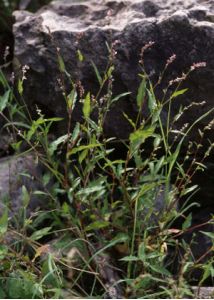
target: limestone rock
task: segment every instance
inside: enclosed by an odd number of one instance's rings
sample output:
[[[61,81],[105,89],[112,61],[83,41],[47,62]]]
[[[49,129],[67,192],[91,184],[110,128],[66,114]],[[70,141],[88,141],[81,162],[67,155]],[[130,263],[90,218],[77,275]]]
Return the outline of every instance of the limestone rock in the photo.
[[[42,185],[41,181],[42,177],[42,171],[41,166],[37,165],[33,156],[34,155],[24,155],[17,157],[13,156],[0,159],[0,213],[2,213],[5,206],[9,206],[9,215],[12,216],[16,214],[20,209],[23,205],[23,199],[22,188],[24,185],[30,195],[30,199],[28,207],[28,214],[29,214],[40,207],[44,207],[45,205],[44,199],[41,198],[37,195],[33,195],[33,192],[37,190],[42,190]]]
[[[195,295],[195,298],[198,299],[213,299],[214,295],[214,288],[212,287],[201,287],[193,286],[192,289]]]
[[[29,107],[34,108],[36,104],[47,114],[66,117],[66,108],[57,81],[59,77],[59,69],[56,56],[56,46],[60,47],[66,68],[74,80],[80,80],[86,89],[95,92],[99,86],[91,62],[92,60],[102,74],[106,67],[108,59],[108,54],[106,43],[117,42],[115,46],[117,53],[115,61],[114,82],[114,95],[126,91],[131,91],[132,95],[121,100],[109,113],[106,121],[105,128],[107,134],[126,139],[131,129],[123,116],[123,112],[134,118],[136,114],[135,96],[140,80],[138,75],[141,71],[138,63],[142,46],[151,41],[155,41],[154,45],[150,51],[146,51],[144,59],[147,72],[154,83],[157,79],[167,60],[171,55],[176,54],[177,58],[166,73],[162,84],[157,91],[159,97],[170,80],[181,76],[182,72],[186,72],[193,63],[205,61],[208,67],[194,71],[185,84],[189,89],[188,93],[173,105],[173,114],[177,112],[181,104],[188,105],[193,101],[200,102],[206,100],[207,105],[193,107],[189,113],[181,119],[180,128],[185,123],[191,123],[205,112],[213,107],[214,58],[213,54],[214,42],[214,1],[192,0],[181,1],[163,0],[152,1],[148,0],[141,1],[137,0],[127,1],[117,0],[113,1],[107,0],[85,0],[80,2],[67,0],[60,0],[51,3],[34,14],[24,11],[15,12],[16,23],[13,28],[15,43],[14,55],[21,65],[29,65],[28,81],[25,87],[25,97]],[[79,106],[73,116],[73,122],[81,119],[81,110]],[[82,51],[84,62],[77,62],[77,50]],[[198,130],[194,130],[190,138],[196,135]],[[208,122],[206,120],[200,122],[202,126]],[[67,84],[67,90],[71,86]]]

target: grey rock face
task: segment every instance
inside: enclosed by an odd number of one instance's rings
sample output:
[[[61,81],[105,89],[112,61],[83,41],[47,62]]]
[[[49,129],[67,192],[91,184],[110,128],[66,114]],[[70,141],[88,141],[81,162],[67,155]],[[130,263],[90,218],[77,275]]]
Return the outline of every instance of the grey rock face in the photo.
[[[98,85],[91,61],[94,61],[101,73],[105,70],[108,58],[106,42],[118,41],[114,48],[117,52],[115,61],[114,84],[114,93],[116,94],[126,91],[131,91],[132,95],[121,100],[109,113],[106,121],[105,128],[107,134],[122,138],[126,138],[130,132],[130,128],[123,116],[123,111],[133,118],[136,114],[135,94],[140,80],[138,74],[141,70],[139,64],[141,48],[150,41],[155,41],[154,45],[150,51],[145,52],[145,67],[152,80],[156,81],[167,60],[172,54],[176,54],[177,58],[166,73],[163,83],[157,92],[161,98],[161,90],[167,85],[168,81],[181,76],[182,72],[186,72],[193,63],[203,61],[207,62],[207,67],[197,70],[190,76],[185,85],[190,89],[182,99],[175,103],[173,113],[177,112],[181,104],[188,105],[193,101],[200,102],[204,100],[207,101],[206,105],[193,107],[190,113],[181,119],[180,128],[185,123],[191,123],[208,110],[213,108],[214,80],[214,1],[192,0],[175,1],[170,0],[142,1],[137,0],[127,1],[101,1],[80,1],[61,0],[56,1],[34,14],[23,11],[15,12],[16,22],[13,29],[15,38],[15,58],[23,65],[29,65],[28,81],[25,88],[25,97],[30,107],[34,108],[36,104],[52,115],[66,117],[66,107],[57,83],[59,75],[59,68],[57,63],[55,46],[60,47],[65,62],[66,68],[74,80],[81,80],[86,90],[96,92]],[[81,118],[81,111],[79,106],[73,116],[73,122]],[[77,52],[78,48],[84,56],[84,62],[77,62]],[[190,137],[192,139],[196,133],[196,129]],[[54,41],[54,45],[48,31],[50,32]],[[201,121],[202,126],[208,122]],[[67,85],[68,91],[71,86]]]
[[[195,287],[192,287],[193,292],[194,292],[196,300],[197,299],[213,299],[214,295],[214,288],[212,287],[200,287],[194,286]]]
[[[25,156],[13,157],[9,157],[0,159],[0,213],[2,213],[6,204],[9,208],[9,212],[10,216],[15,215],[23,205],[22,186],[25,186],[30,196],[30,200],[28,208],[28,215],[32,212],[37,208],[45,206],[41,198],[38,197],[38,195],[34,195],[31,193],[37,190],[42,190],[42,185],[41,181],[42,177],[42,171],[40,166],[36,164],[34,157],[31,155],[23,155]]]

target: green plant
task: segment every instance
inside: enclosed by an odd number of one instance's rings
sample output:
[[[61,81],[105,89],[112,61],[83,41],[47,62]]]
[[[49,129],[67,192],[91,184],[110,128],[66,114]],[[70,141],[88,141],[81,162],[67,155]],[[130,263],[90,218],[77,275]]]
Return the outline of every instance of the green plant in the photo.
[[[179,157],[184,141],[195,125],[212,111],[206,113],[188,127],[176,130],[177,140],[172,136],[177,121],[185,110],[190,108],[183,109],[175,116],[171,116],[171,107],[176,98],[185,93],[186,89],[180,89],[181,79],[172,80],[169,85],[177,84],[173,93],[168,94],[166,89],[161,101],[156,98],[156,86],[151,83],[142,63],[141,81],[136,99],[139,112],[136,120],[132,120],[128,115],[124,114],[124,118],[129,122],[132,128],[128,141],[122,141],[126,150],[123,158],[114,159],[116,137],[105,137],[103,128],[107,114],[114,104],[130,94],[129,92],[113,97],[112,90],[114,71],[114,46],[109,46],[109,61],[104,74],[100,74],[94,63],[93,65],[100,87],[95,97],[88,91],[84,93],[80,83],[73,82],[67,71],[59,50],[57,52],[63,94],[68,114],[67,133],[54,139],[50,136],[52,123],[63,121],[58,118],[46,118],[41,111],[37,109],[38,116],[37,120],[32,120],[23,99],[23,82],[27,68],[23,68],[23,77],[18,80],[18,100],[1,72],[1,85],[6,90],[0,98],[0,114],[6,121],[5,128],[11,129],[14,139],[12,146],[16,153],[21,151],[22,144],[39,159],[48,171],[43,178],[45,185],[52,179],[54,183],[52,188],[33,192],[39,196],[44,195],[50,199],[50,209],[25,218],[19,231],[7,222],[7,210],[0,219],[1,249],[1,258],[2,262],[0,284],[3,297],[27,297],[31,298],[56,297],[63,297],[65,289],[75,297],[102,297],[152,298],[181,298],[186,295],[193,296],[188,283],[188,273],[198,267],[204,270],[200,285],[213,271],[208,272],[211,260],[202,266],[192,259],[189,246],[180,237],[191,228],[191,214],[185,216],[185,212],[197,204],[187,201],[183,207],[178,206],[179,197],[193,193],[198,186],[191,186],[191,178],[197,169],[204,168],[203,161],[209,154],[213,146],[211,145],[200,161],[193,159],[186,173],[184,167],[193,146],[189,145],[188,152],[183,161]],[[179,264],[177,276],[170,272],[169,251],[172,246],[185,252]],[[77,101],[81,102],[83,119],[72,127],[72,114]],[[30,200],[27,190],[23,186],[23,201],[25,210]],[[16,241],[12,244],[3,243],[3,238],[14,233]],[[183,217],[181,229],[174,228],[173,224],[179,217]],[[70,82],[71,90],[67,93],[63,84],[65,76]],[[167,109],[168,115],[166,125],[162,120],[162,111]],[[144,148],[148,141],[151,148],[149,155],[144,155]],[[144,115],[141,110],[148,105],[149,115]],[[166,68],[173,62],[173,57],[166,63]],[[79,61],[85,57],[78,51]],[[142,49],[142,55],[146,48],[152,45],[148,45]],[[201,140],[205,131],[200,131]],[[101,97],[104,88],[107,92]],[[49,226],[41,227],[45,222]]]

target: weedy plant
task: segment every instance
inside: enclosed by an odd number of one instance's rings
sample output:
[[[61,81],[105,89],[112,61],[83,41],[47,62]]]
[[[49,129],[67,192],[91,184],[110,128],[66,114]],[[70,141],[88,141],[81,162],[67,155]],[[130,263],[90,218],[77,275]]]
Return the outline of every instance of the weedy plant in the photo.
[[[137,94],[136,101],[139,113],[135,120],[124,114],[132,129],[128,141],[119,141],[124,144],[125,155],[119,159],[114,158],[115,145],[118,140],[114,137],[106,137],[104,133],[105,118],[109,110],[118,102],[131,93],[126,93],[116,96],[112,94],[115,52],[113,46],[109,46],[109,61],[104,74],[100,74],[94,62],[92,64],[100,87],[96,96],[84,90],[80,82],[73,82],[57,47],[57,55],[61,76],[59,80],[68,114],[67,132],[55,139],[51,134],[51,126],[56,122],[62,122],[61,118],[48,118],[37,108],[38,118],[32,121],[23,97],[23,81],[25,80],[26,66],[23,70],[23,76],[17,82],[18,97],[15,96],[15,88],[10,86],[1,71],[0,81],[4,92],[0,98],[0,115],[6,121],[5,128],[10,131],[14,139],[11,145],[17,155],[21,155],[22,146],[46,167],[46,172],[42,179],[46,187],[49,181],[49,188],[33,192],[38,196],[49,200],[49,209],[34,212],[28,217],[26,211],[31,195],[24,185],[22,191],[23,205],[21,209],[24,219],[18,229],[13,226],[7,209],[0,218],[0,256],[1,262],[0,293],[1,297],[18,298],[52,298],[75,297],[146,298],[181,298],[185,296],[193,296],[188,280],[189,274],[196,269],[201,269],[200,286],[209,277],[213,275],[212,257],[205,263],[195,260],[191,253],[191,244],[185,242],[185,233],[191,230],[191,213],[187,213],[196,204],[189,201],[198,187],[190,185],[192,177],[199,168],[204,168],[203,162],[213,147],[212,143],[199,162],[196,158],[197,151],[187,170],[183,167],[192,153],[193,144],[189,144],[187,153],[182,160],[179,156],[185,140],[193,128],[212,111],[207,112],[192,124],[178,131],[175,124],[188,107],[181,109],[176,116],[171,116],[171,106],[187,89],[181,89],[181,83],[190,73],[171,81],[161,100],[156,98],[156,88],[162,79],[165,71],[174,60],[174,56],[167,61],[166,66],[156,85],[152,84],[143,66],[143,53],[153,44],[149,43],[142,50],[140,63],[142,68],[141,81]],[[75,105],[82,102],[82,120],[73,125],[72,116]],[[69,93],[63,83],[65,77],[69,80],[71,89]],[[148,141],[151,148],[149,155],[145,154],[144,149]],[[168,111],[167,122],[162,121],[162,111]],[[211,126],[207,126],[200,131],[201,143],[205,132]],[[184,205],[179,205],[179,199],[184,196],[188,198]],[[176,275],[171,271],[173,263],[178,265]],[[77,56],[80,61],[85,60],[83,55],[79,50]],[[178,218],[182,224],[179,228],[173,226]],[[174,91],[170,94],[167,89],[175,85]],[[178,252],[182,253],[180,259],[174,260]],[[210,237],[213,242],[213,233],[204,232]],[[145,105],[148,109],[148,115],[143,114]],[[195,64],[190,71],[204,64]],[[213,248],[208,251],[208,256]]]

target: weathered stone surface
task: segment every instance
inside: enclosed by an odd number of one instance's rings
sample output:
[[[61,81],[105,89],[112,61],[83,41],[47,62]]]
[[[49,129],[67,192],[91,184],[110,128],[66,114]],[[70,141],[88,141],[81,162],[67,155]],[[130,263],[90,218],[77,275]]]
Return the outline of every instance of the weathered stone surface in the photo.
[[[28,207],[28,212],[29,214],[37,208],[45,206],[41,198],[37,195],[33,195],[33,192],[37,190],[42,190],[42,185],[41,181],[42,177],[42,170],[40,166],[35,162],[35,158],[31,155],[23,155],[25,156],[13,157],[8,157],[0,159],[0,213],[2,213],[5,206],[8,205],[10,214],[12,216],[18,212],[23,205],[23,201],[22,186],[25,186],[30,196],[30,199]]]
[[[198,299],[213,299],[214,297],[214,287],[201,287],[193,286],[192,289],[195,295],[195,298]]]
[[[189,78],[186,85],[190,88],[182,101],[175,102],[174,113],[178,111],[180,104],[188,105],[193,101],[199,102],[203,100],[207,101],[206,105],[192,108],[191,112],[181,119],[180,127],[187,122],[192,122],[204,112],[213,107],[214,58],[213,54],[214,42],[214,6],[213,1],[193,0],[175,2],[171,0],[145,1],[136,0],[132,1],[76,1],[64,0],[54,2],[45,8],[34,14],[23,11],[15,12],[16,22],[14,26],[15,46],[14,56],[21,64],[30,66],[26,88],[26,100],[32,109],[37,103],[46,112],[59,116],[66,116],[66,107],[57,83],[59,75],[59,69],[56,60],[56,45],[61,48],[61,52],[65,62],[66,68],[75,80],[80,80],[87,89],[95,92],[98,86],[94,71],[91,64],[93,60],[102,74],[106,66],[108,58],[106,42],[118,41],[115,47],[117,54],[115,61],[114,84],[114,94],[130,90],[133,93],[131,97],[121,100],[109,114],[106,122],[105,129],[108,135],[113,135],[122,138],[127,137],[130,130],[128,123],[124,118],[122,112],[126,112],[132,117],[136,115],[135,95],[139,83],[138,74],[141,70],[138,63],[141,48],[150,41],[156,42],[151,50],[145,53],[145,67],[153,82],[157,79],[168,58],[175,53],[177,57],[176,61],[171,65],[157,94],[161,95],[161,91],[169,80],[179,77],[194,63],[203,61],[207,62],[207,67],[195,71]],[[77,49],[80,49],[85,58],[83,62],[77,62]],[[80,118],[80,106],[73,117],[73,122]],[[54,46],[49,35],[49,29],[54,40]]]

